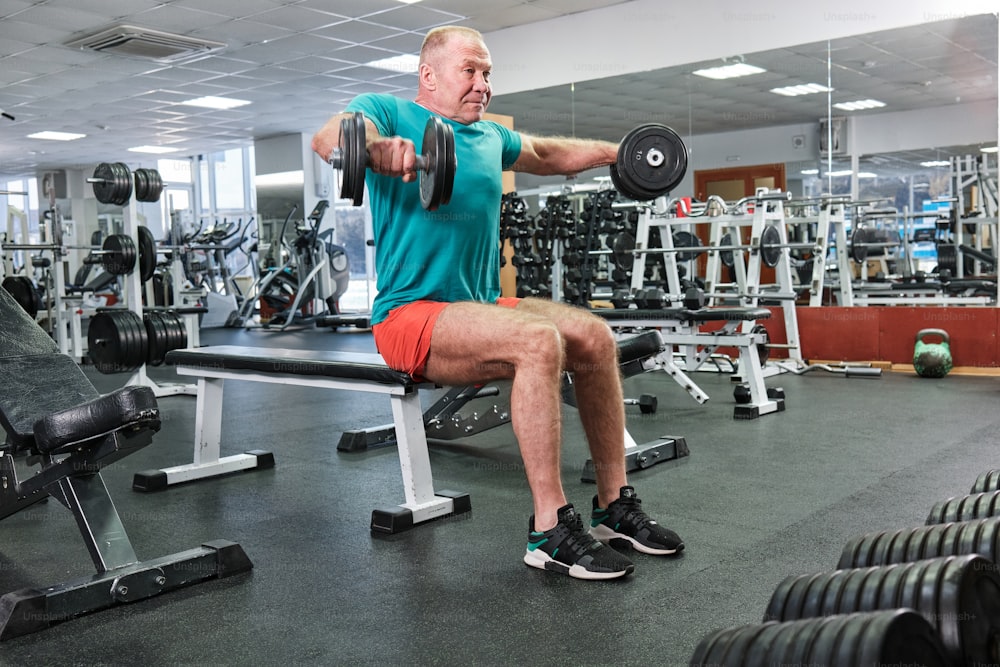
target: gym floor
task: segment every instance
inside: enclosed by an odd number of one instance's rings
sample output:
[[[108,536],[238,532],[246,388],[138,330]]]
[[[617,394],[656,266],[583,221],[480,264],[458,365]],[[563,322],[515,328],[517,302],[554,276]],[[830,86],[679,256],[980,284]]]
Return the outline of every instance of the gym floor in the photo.
[[[833,570],[844,544],[856,534],[922,525],[934,502],[967,492],[980,472],[1000,466],[1000,378],[956,376],[934,381],[901,372],[864,380],[816,372],[803,376],[781,375],[767,381],[786,390],[786,411],[751,421],[733,420],[732,386],[727,376],[697,372],[694,379],[713,398],[699,406],[663,372],[626,379],[626,396],[649,392],[659,396],[659,412],[648,416],[629,406],[628,428],[640,444],[665,434],[684,436],[692,453],[686,458],[632,475],[647,512],[685,537],[684,555],[670,560],[635,554],[636,572],[624,581],[585,582],[529,568],[521,562],[531,504],[512,430],[506,425],[461,441],[430,444],[436,486],[470,493],[472,513],[423,525],[396,536],[374,537],[368,532],[371,509],[403,502],[398,460],[392,447],[348,455],[335,449],[341,431],[391,422],[390,402],[384,396],[230,381],[226,386],[223,455],[251,449],[273,450],[277,467],[196,482],[145,495],[130,490],[134,472],[191,462],[196,400],[188,395],[160,398],[163,425],[152,445],[105,468],[103,474],[140,559],[154,559],[222,538],[240,543],[256,567],[251,573],[201,584],[68,621],[0,645],[0,665],[270,665],[395,664],[686,665],[699,641],[715,629],[759,622],[773,590],[785,576]],[[50,585],[95,572],[69,512],[51,499],[0,522],[0,591]],[[201,343],[375,351],[369,332],[316,330],[285,332],[204,330]],[[574,409],[566,408],[563,472],[567,494],[580,510],[588,510],[594,487],[578,479],[587,452]],[[101,375],[85,369],[101,392],[121,386],[128,376]],[[150,368],[150,377],[160,383],[185,381],[168,367]]]

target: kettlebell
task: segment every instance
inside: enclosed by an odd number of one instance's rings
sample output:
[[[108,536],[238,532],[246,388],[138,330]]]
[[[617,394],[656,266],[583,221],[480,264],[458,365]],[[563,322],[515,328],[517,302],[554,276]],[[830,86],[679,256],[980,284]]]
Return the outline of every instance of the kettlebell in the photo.
[[[917,332],[913,360],[914,368],[919,376],[930,378],[943,378],[949,373],[953,366],[948,333],[941,329],[925,329]],[[923,339],[929,336],[936,336],[942,339],[939,343],[928,343]]]

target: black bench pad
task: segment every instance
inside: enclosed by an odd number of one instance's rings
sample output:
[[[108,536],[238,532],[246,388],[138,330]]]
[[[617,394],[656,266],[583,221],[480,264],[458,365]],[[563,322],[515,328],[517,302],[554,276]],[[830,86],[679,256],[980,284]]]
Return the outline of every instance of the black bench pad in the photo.
[[[34,441],[34,427],[38,420],[53,413],[68,409],[99,397],[99,393],[72,358],[57,353],[0,358],[0,421],[14,445],[19,448],[31,446]]]
[[[655,331],[646,331],[635,336],[618,342],[619,356],[619,360],[620,364],[626,364],[635,361],[642,361],[660,352],[662,345],[660,335]]]
[[[129,427],[159,430],[160,423],[156,397],[151,388],[143,386],[129,386],[99,397],[82,404],[48,415],[38,420],[34,426],[35,445],[40,452],[54,453],[79,443]]]
[[[694,322],[727,321],[752,321],[771,318],[771,311],[765,308],[749,307],[744,308],[730,307],[720,307],[718,308],[705,308],[694,310],[680,308],[660,309],[596,309],[591,311],[607,320],[614,321],[665,319]]]
[[[167,364],[221,369],[254,371],[266,373],[329,377],[353,380],[364,380],[384,384],[414,387],[416,383],[410,375],[389,368],[379,354],[312,350],[246,347],[242,346],[222,345],[190,349],[173,350],[167,353],[165,360]]]

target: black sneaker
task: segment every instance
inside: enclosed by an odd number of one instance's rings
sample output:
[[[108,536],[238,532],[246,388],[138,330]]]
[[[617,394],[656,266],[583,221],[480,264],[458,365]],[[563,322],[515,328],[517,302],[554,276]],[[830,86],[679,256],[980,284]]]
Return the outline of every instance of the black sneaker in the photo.
[[[628,545],[640,552],[655,555],[672,555],[683,551],[684,543],[676,533],[660,526],[657,522],[649,518],[641,508],[641,502],[636,496],[634,487],[624,485],[621,489],[619,499],[612,501],[606,509],[598,507],[598,496],[594,496],[590,534],[597,539],[617,547]]]
[[[558,509],[558,524],[546,532],[535,532],[534,527],[534,515],[530,518],[528,543],[524,561],[529,566],[566,574],[574,578],[594,580],[609,579],[625,576],[633,572],[635,566],[627,558],[596,540],[585,530],[582,518],[570,504]]]

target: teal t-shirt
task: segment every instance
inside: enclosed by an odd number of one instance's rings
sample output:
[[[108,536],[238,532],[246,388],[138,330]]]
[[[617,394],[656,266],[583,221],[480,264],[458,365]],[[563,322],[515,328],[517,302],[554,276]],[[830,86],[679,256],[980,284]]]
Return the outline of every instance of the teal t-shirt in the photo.
[[[482,121],[466,125],[441,117],[454,130],[457,167],[450,203],[432,211],[425,210],[420,202],[418,181],[405,183],[399,178],[382,176],[369,169],[366,178],[373,221],[378,293],[373,303],[372,324],[382,322],[393,308],[418,300],[449,302],[466,301],[495,302],[500,294],[499,267],[499,238],[500,204],[502,194],[501,171],[511,167],[521,152],[521,139],[518,134],[492,121]],[[382,94],[365,94],[357,97],[346,107],[349,112],[360,111],[376,126],[383,137],[398,136],[412,140],[418,153],[422,152],[422,139],[425,125],[432,112],[413,102]]]

